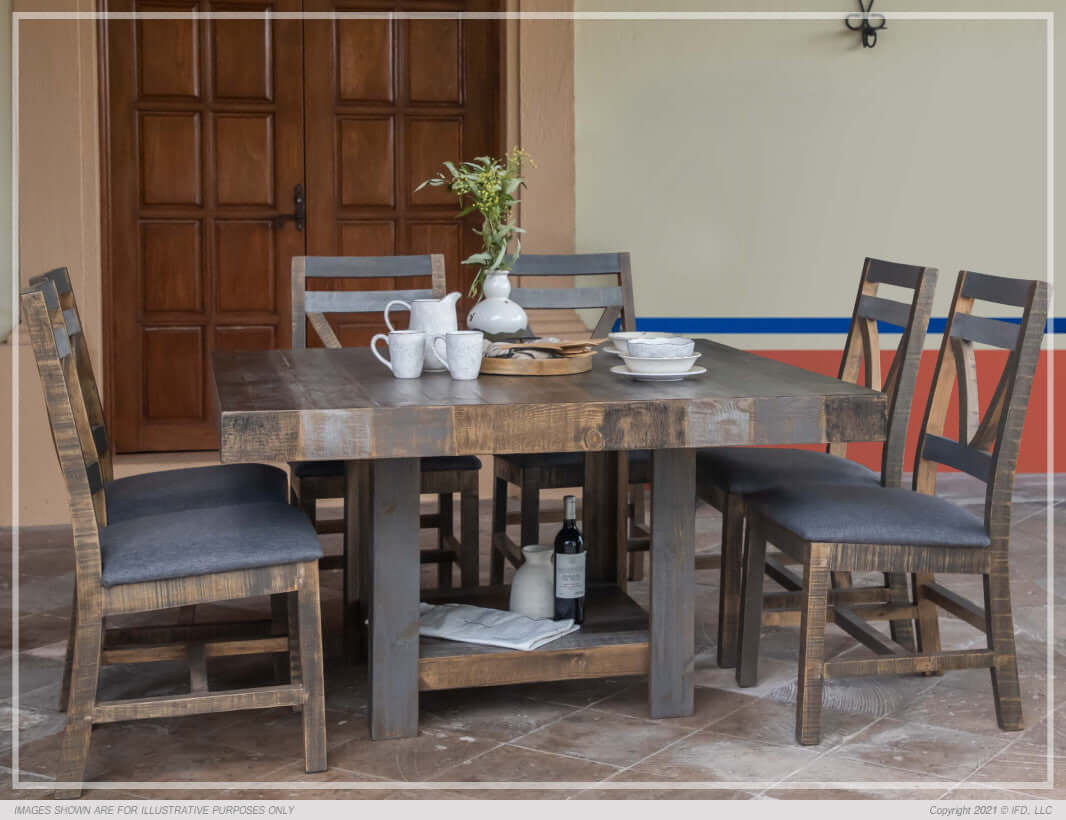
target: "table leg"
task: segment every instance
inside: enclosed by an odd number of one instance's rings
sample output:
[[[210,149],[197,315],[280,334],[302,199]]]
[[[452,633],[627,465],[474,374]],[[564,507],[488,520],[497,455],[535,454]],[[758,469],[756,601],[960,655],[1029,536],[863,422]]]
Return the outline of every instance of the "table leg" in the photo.
[[[416,458],[376,460],[370,466],[372,485],[370,502],[373,532],[369,546],[370,602],[369,646],[370,652],[370,731],[373,740],[416,736],[418,732],[418,685],[420,558],[418,544],[419,513],[420,460]]]
[[[694,712],[694,669],[695,647],[694,603],[695,503],[695,450],[689,449],[655,450],[652,457],[651,612],[650,624],[651,666],[649,685],[649,710],[652,718],[687,716]]]
[[[582,496],[582,528],[586,546],[589,552],[587,571],[589,579],[593,581],[616,581],[617,557],[618,453],[597,451],[585,453],[585,480]]]

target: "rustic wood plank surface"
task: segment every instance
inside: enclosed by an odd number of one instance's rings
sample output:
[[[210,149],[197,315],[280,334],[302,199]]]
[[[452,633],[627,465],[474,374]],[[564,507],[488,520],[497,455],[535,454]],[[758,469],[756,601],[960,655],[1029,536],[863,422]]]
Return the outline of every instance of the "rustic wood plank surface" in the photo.
[[[498,376],[456,382],[447,375],[426,374],[419,380],[397,380],[364,349],[324,349],[215,354],[214,361],[223,461],[292,461],[328,459],[362,460],[372,477],[361,496],[368,510],[346,535],[367,545],[371,677],[371,736],[377,738],[413,736],[418,730],[418,689],[476,685],[472,658],[481,657],[481,685],[519,680],[651,672],[649,697],[652,716],[690,715],[693,707],[694,595],[693,583],[695,470],[693,448],[721,444],[791,444],[884,439],[888,406],[884,394],[708,341],[698,341],[706,376],[677,383],[639,383],[609,373],[617,358],[599,352],[588,374],[535,379]],[[552,659],[538,652],[518,659],[488,652],[466,653],[466,667],[451,656],[426,655],[420,666],[418,637],[417,462],[418,457],[496,453],[584,452],[592,503],[586,503],[586,539],[606,543],[617,524],[617,451],[654,449],[652,516],[659,528],[653,533],[651,627],[602,639],[603,646],[559,647]],[[590,555],[595,576],[609,579],[618,568],[613,555]],[[530,664],[542,666],[543,677],[530,678]]]
[[[884,439],[887,398],[881,393],[709,341],[697,341],[707,375],[679,382],[643,383],[621,378],[608,371],[618,360],[608,353],[596,354],[591,372],[577,376],[529,378],[496,376],[468,382],[453,381],[447,374],[426,374],[419,380],[397,380],[364,349],[232,352],[214,354],[223,461],[399,458],[445,455],[678,448],[739,444],[787,444]]]

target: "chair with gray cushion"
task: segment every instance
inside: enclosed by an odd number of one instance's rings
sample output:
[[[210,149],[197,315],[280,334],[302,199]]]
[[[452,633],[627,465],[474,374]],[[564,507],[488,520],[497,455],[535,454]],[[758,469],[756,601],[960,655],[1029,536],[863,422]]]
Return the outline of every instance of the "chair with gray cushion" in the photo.
[[[53,311],[60,310],[77,371],[77,383],[90,421],[92,438],[99,456],[99,467],[106,491],[109,522],[147,514],[196,508],[267,501],[286,501],[288,497],[288,478],[284,470],[266,464],[217,465],[152,472],[114,479],[111,444],[105,420],[102,401],[94,373],[75,295],[67,268],[58,268],[30,279],[30,285],[36,287],[46,281],[53,283],[59,304],[48,306]]]
[[[59,300],[52,281],[45,279],[22,293],[21,303],[42,384],[54,444],[69,495],[75,560],[75,600],[71,638],[73,649],[66,724],[57,776],[62,794],[78,795],[84,778],[93,725],[116,721],[191,715],[208,712],[294,706],[302,709],[305,769],[312,773],[326,769],[323,674],[318,576],[319,540],[305,514],[279,500],[148,513],[109,523],[107,491],[65,321],[48,307]],[[287,636],[235,640],[216,633],[212,638],[190,642],[115,644],[104,620],[110,617],[260,596],[287,596],[290,616]],[[96,691],[102,664],[153,662],[184,659],[189,665],[190,693],[101,702]],[[225,691],[209,690],[206,660],[230,654],[288,653],[291,681],[283,685]]]
[[[502,584],[505,559],[516,567],[523,562],[520,546],[538,543],[540,523],[561,520],[561,511],[545,515],[540,508],[540,491],[582,487],[585,482],[585,457],[582,452],[538,454],[495,455],[490,583]],[[512,273],[519,276],[565,278],[574,280],[575,287],[521,287],[512,289],[510,298],[528,310],[595,309],[602,311],[592,332],[592,338],[604,338],[618,321],[624,331],[636,329],[629,253],[552,254],[522,254],[515,264]],[[629,453],[625,527],[620,528],[618,549],[627,562],[627,577],[618,579],[623,586],[627,580],[640,580],[643,572],[643,556],[650,544],[650,532],[645,521],[644,487],[650,480],[650,460],[648,451]],[[508,485],[517,486],[521,508],[512,514],[507,511]],[[508,524],[519,524],[520,543],[514,542],[507,534]]]
[[[737,679],[742,687],[756,683],[759,641],[764,619],[763,572],[768,541],[803,565],[802,588],[785,596],[799,611],[800,637],[796,737],[802,745],[820,742],[823,679],[870,675],[936,674],[963,668],[990,668],[997,723],[1004,730],[1023,729],[1009,582],[1008,555],[1012,492],[1021,437],[1047,313],[1047,283],[964,272],[959,275],[918,444],[912,490],[863,484],[798,484],[771,489],[745,497],[748,529]],[[982,518],[935,496],[937,470],[942,465],[968,473],[986,485]],[[913,576],[914,603],[898,604],[882,588],[830,588],[830,573],[842,571],[904,573]],[[976,343],[1008,350],[1008,358],[983,418],[978,410]],[[987,647],[947,651],[941,649],[937,606],[986,634]],[[825,624],[835,624],[873,652],[875,657],[824,659]],[[983,607],[936,582],[934,573],[977,574],[983,578]],[[875,629],[871,621],[902,617],[913,619],[917,628],[917,653]],[[1020,322],[974,314],[974,303],[1021,309]],[[956,385],[960,414],[958,435],[945,436],[945,420]]]
[[[697,490],[699,498],[723,513],[721,555],[697,555],[696,569],[720,568],[720,585],[717,660],[721,667],[736,666],[745,500],[750,494],[778,487],[801,487],[817,481],[861,487],[900,487],[905,443],[911,405],[937,277],[937,270],[866,258],[839,372],[839,379],[857,384],[860,380],[888,394],[889,421],[880,474],[846,458],[847,444],[830,444],[824,452],[784,448],[721,447],[704,449],[697,455]],[[886,377],[882,382],[879,322],[896,326],[903,332]],[[768,558],[767,573],[788,591],[799,591],[802,581],[775,556]],[[893,590],[893,601],[904,604],[908,595],[905,577],[886,577],[886,585]],[[913,643],[909,621],[892,621],[893,637],[905,644]],[[910,291],[907,302],[886,298],[879,290],[885,284]],[[841,586],[850,582],[845,575],[837,575],[833,581]]]
[[[289,495],[288,477],[283,469],[263,464],[216,465],[158,471],[114,479],[111,441],[72,282],[67,268],[57,268],[30,279],[30,285],[42,292],[53,324],[64,326],[74,372],[71,388],[85,408],[91,441],[97,454],[96,467],[106,500],[106,521],[112,524],[149,515],[248,503],[287,502]],[[283,632],[287,624],[280,598],[273,602],[275,611],[271,621],[249,622],[244,627],[250,635],[255,630]],[[65,669],[58,707],[60,711],[66,710],[74,646],[71,639],[66,648]],[[173,638],[186,634],[196,615],[194,605],[179,609]],[[157,626],[153,630],[160,640],[166,640],[166,628]]]
[[[374,312],[376,323],[389,301],[445,297],[446,283],[443,255],[428,255],[376,257],[293,257],[292,265],[293,348],[303,348],[316,337],[324,347],[341,348],[341,336],[352,315]],[[478,478],[482,463],[475,455],[421,459],[421,493],[437,495],[438,511],[420,516],[420,527],[437,530],[437,548],[420,551],[422,564],[436,564],[438,588],[452,587],[453,567],[458,566],[462,587],[476,587],[479,582],[479,489]],[[319,533],[342,532],[349,512],[345,506],[341,521],[317,518],[317,507],[319,500],[342,499],[347,504],[344,461],[318,461],[291,463],[294,500],[314,522]],[[351,603],[356,595],[356,546],[346,544],[342,556],[327,556],[321,563],[321,570],[340,569],[344,571],[345,600]],[[398,290],[362,289],[326,290],[324,284],[344,286],[364,279],[379,287],[382,280],[405,281],[415,285],[428,278],[431,289]],[[454,535],[454,494],[460,496],[460,538]],[[357,635],[345,635],[345,650],[352,655],[357,649]],[[351,618],[344,618],[349,632]]]

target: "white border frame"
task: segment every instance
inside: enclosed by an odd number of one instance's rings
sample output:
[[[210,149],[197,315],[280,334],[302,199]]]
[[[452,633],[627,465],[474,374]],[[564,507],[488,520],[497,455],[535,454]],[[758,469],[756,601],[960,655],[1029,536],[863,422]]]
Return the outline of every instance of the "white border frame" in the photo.
[[[69,783],[50,781],[19,781],[19,689],[18,684],[19,552],[18,521],[19,499],[19,353],[17,344],[12,344],[12,788],[38,790],[71,789],[170,789],[211,791],[227,789],[404,790],[646,790],[717,789],[763,790],[777,787],[791,790],[824,789],[869,790],[885,789],[950,790],[960,787],[958,782],[916,782],[856,783],[852,782],[794,783],[751,781],[727,782],[640,782],[508,783],[371,781],[333,782],[117,782]],[[461,19],[609,21],[632,20],[842,20],[841,12],[315,12],[139,12],[13,12],[12,23],[12,337],[19,333],[19,294],[21,278],[19,269],[18,140],[19,23],[23,20],[183,19]],[[1045,335],[1043,348],[1047,353],[1047,586],[1047,781],[1043,783],[966,783],[966,787],[1028,791],[1054,788],[1054,352],[1054,332]],[[892,20],[1043,20],[1047,38],[1047,275],[1052,307],[1054,292],[1054,12],[891,12]]]

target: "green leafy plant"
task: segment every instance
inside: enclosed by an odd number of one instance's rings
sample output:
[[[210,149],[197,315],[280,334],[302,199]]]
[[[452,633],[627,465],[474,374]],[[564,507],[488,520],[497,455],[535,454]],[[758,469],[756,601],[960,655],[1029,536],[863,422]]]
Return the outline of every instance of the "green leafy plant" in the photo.
[[[525,184],[521,174],[523,160],[535,165],[526,152],[516,146],[501,159],[485,156],[457,165],[450,162],[443,163],[445,170],[417,186],[416,192],[428,186],[446,188],[458,197],[461,209],[461,217],[476,211],[482,216],[482,227],[474,230],[482,239],[483,250],[463,260],[463,264],[479,265],[479,269],[470,288],[470,295],[477,298],[486,275],[501,270],[509,270],[521,254],[520,234],[525,231],[511,222],[513,208],[521,201],[516,197]]]

